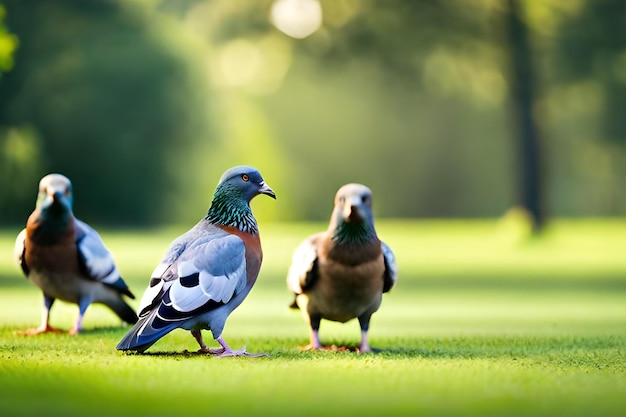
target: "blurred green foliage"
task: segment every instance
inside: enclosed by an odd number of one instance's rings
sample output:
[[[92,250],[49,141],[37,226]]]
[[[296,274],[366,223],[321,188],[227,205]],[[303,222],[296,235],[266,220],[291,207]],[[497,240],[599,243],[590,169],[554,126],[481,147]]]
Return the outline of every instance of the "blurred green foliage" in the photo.
[[[497,0],[468,1],[322,0],[323,27],[303,40],[291,39],[273,27],[268,15],[273,0],[202,0],[64,1],[28,3],[4,0],[5,26],[19,41],[12,70],[0,78],[1,218],[2,223],[22,223],[33,205],[39,176],[51,171],[65,172],[75,183],[77,215],[85,220],[115,224],[189,223],[204,214],[219,175],[232,164],[255,164],[278,194],[278,201],[254,201],[257,218],[327,220],[336,188],[347,182],[362,182],[374,189],[376,213],[386,217],[489,217],[502,215],[515,204],[518,158],[511,118],[510,62],[504,27],[505,3]],[[546,207],[551,216],[613,216],[626,214],[626,190],[620,183],[626,172],[626,39],[623,34],[624,3],[618,0],[535,1],[520,0],[523,20],[530,34],[538,86],[534,112],[542,132]]]
[[[5,9],[0,4],[0,77],[2,71],[6,71],[11,69],[13,65],[13,54],[18,45],[17,38],[12,34],[7,31],[5,26],[3,22],[5,17]]]
[[[209,139],[207,117],[208,95],[201,72],[194,64],[193,55],[196,48],[177,23],[151,14],[150,9],[132,3],[100,1],[24,2],[7,2],[7,23],[20,40],[20,46],[15,55],[16,67],[4,77],[0,86],[0,124],[7,128],[2,132],[3,164],[2,188],[7,191],[0,202],[4,218],[24,220],[33,206],[39,178],[51,171],[63,172],[73,180],[79,217],[125,224],[147,224],[168,219],[175,199],[182,197],[185,183],[190,182],[185,155],[197,151]],[[36,152],[24,154],[27,148]]]

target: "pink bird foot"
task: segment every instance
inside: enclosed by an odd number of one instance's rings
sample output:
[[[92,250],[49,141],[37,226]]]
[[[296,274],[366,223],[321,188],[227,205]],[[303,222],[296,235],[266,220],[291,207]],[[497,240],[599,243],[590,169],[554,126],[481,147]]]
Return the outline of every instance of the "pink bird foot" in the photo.
[[[265,353],[254,354],[246,351],[246,347],[245,346],[238,350],[226,349],[225,349],[220,353],[216,353],[215,356],[218,357],[244,356],[251,357],[269,357],[269,355]]]
[[[209,348],[203,343],[201,332],[197,330],[196,331],[192,331],[192,335],[195,337],[201,348],[198,352],[203,353],[208,353],[213,355],[216,357],[232,357],[237,356],[260,357],[270,357],[266,353],[255,354],[247,352],[245,346],[239,350],[235,350],[231,349],[225,341],[220,337],[216,339],[221,346],[217,348]]]
[[[254,354],[246,351],[246,346],[238,350],[226,349],[224,347],[216,348],[211,348],[201,349],[197,352],[202,353],[207,353],[215,356],[216,357],[235,357],[239,356],[256,357],[269,357],[269,355],[265,353]]]

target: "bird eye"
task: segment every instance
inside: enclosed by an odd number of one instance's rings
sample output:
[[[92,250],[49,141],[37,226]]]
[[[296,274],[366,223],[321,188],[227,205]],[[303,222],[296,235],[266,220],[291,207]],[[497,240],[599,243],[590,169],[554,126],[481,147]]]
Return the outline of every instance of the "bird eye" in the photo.
[[[247,174],[243,174],[242,177],[241,177],[244,182],[248,182],[249,180],[249,176]]]
[[[369,199],[369,196],[365,196],[367,195],[363,196],[362,195],[361,201],[362,199],[362,203],[368,203]]]

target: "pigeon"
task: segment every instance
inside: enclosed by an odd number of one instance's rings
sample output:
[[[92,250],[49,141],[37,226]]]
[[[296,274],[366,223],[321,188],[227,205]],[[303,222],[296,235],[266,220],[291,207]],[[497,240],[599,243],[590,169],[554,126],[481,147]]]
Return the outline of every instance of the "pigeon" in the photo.
[[[361,339],[357,352],[364,353],[373,351],[368,342],[368,331],[371,317],[380,307],[383,293],[388,292],[397,282],[398,270],[394,254],[388,245],[380,240],[374,228],[372,205],[372,192],[366,185],[351,183],[343,186],[337,191],[334,202],[334,207],[327,230],[308,237],[296,247],[287,276],[287,285],[296,297],[290,307],[301,310],[310,328],[310,344],[305,349],[317,350],[322,349],[318,333],[322,319],[344,323],[357,317],[361,330]]]
[[[138,322],[130,329],[117,346],[117,350],[143,352],[168,333],[177,328],[189,330],[199,345],[201,353],[210,353],[217,357],[230,356],[266,356],[247,353],[245,347],[238,350],[231,349],[221,336],[228,317],[245,299],[254,285],[260,270],[263,257],[258,226],[249,203],[257,195],[264,194],[276,199],[276,194],[266,183],[258,170],[249,166],[238,166],[229,169],[222,175],[216,188],[207,215],[188,231],[174,240],[153,272],[140,304]],[[208,348],[203,340],[201,330],[210,330],[220,347]]]
[[[125,282],[121,277],[113,257],[97,232],[87,224],[73,216],[73,194],[71,181],[64,175],[54,173],[44,176],[40,181],[36,207],[27,219],[26,228],[19,233],[15,242],[14,255],[16,261],[29,281],[42,290],[44,299],[41,325],[37,328],[19,332],[26,335],[33,335],[51,332],[58,333],[62,331],[49,325],[50,310],[56,298],[79,306],[79,313],[69,333],[75,335],[81,332],[84,314],[91,303],[100,303],[106,305],[123,321],[130,324],[137,322],[137,316],[133,308],[124,300],[123,296],[135,298]]]

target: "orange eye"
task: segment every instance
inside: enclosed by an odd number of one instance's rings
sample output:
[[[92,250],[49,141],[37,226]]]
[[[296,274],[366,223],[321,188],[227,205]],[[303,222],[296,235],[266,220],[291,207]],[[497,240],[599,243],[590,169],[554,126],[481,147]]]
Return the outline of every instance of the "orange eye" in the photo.
[[[242,177],[241,177],[244,182],[248,182],[249,180],[249,176],[247,174],[243,174]]]

